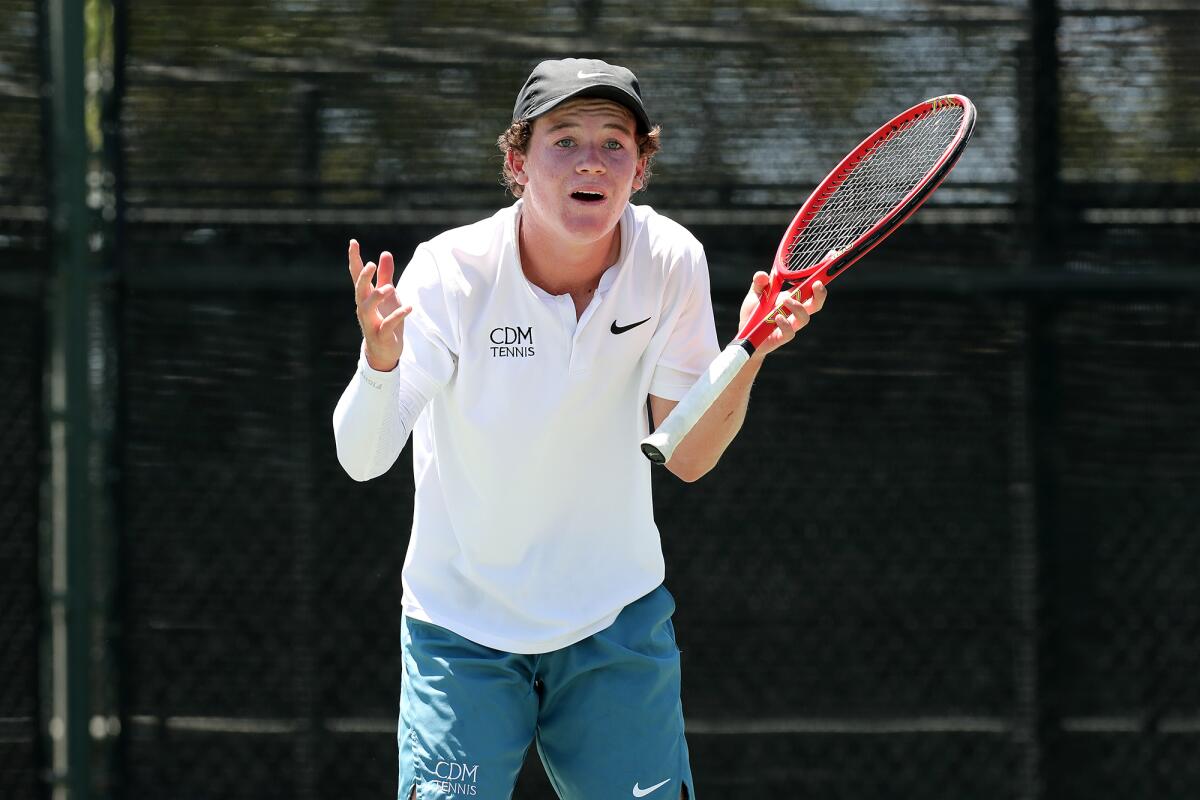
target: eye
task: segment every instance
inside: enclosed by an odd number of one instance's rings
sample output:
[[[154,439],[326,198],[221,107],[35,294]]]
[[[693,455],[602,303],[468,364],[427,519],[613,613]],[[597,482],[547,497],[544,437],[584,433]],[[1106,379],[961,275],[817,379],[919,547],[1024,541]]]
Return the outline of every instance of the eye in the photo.
[[[554,143],[554,147],[567,148],[574,147],[575,143],[573,139],[569,138],[562,138]]]
[[[605,148],[611,150],[620,150],[624,148],[624,145],[620,142],[616,140],[608,140],[604,145]]]

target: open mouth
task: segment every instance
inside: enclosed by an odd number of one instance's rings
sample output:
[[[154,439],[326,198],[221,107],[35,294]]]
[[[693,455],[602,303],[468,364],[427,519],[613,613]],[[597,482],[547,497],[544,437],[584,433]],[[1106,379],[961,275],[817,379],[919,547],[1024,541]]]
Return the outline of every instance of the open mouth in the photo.
[[[590,191],[581,191],[572,192],[570,196],[574,199],[582,202],[595,203],[603,201],[605,197],[602,193]]]

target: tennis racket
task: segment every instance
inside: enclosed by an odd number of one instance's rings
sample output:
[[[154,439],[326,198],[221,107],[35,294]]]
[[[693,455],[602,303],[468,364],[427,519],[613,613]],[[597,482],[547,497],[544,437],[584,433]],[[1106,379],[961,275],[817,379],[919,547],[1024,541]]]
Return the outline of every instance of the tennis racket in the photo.
[[[811,285],[818,280],[826,284],[880,243],[902,223],[931,195],[957,162],[973,131],[977,111],[967,97],[954,94],[935,97],[908,109],[879,128],[845,157],[804,202],[781,240],[766,288],[756,309],[734,339],[714,361],[653,434],[641,441],[641,450],[653,463],[667,463],[677,446],[775,328],[774,321],[788,295],[805,301],[812,296]]]

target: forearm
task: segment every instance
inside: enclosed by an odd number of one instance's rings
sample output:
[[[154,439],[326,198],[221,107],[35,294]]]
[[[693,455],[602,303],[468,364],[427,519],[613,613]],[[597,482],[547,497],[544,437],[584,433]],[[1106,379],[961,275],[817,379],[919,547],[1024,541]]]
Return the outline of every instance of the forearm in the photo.
[[[747,411],[751,387],[763,362],[762,357],[752,357],[742,368],[730,383],[678,445],[667,465],[671,472],[685,481],[695,481],[714,467],[741,428]]]
[[[428,400],[396,369],[389,372],[380,372],[371,368],[361,353],[356,371],[343,393],[334,411],[333,424],[338,461],[349,476],[358,481],[365,481],[383,474],[394,464],[406,442],[416,418]]]

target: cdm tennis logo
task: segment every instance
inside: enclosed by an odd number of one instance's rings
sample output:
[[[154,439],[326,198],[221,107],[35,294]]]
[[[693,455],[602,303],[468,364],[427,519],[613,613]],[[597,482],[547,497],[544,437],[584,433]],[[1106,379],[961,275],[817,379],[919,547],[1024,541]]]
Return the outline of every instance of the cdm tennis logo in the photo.
[[[449,761],[438,761],[434,769],[437,779],[426,781],[427,784],[433,784],[443,793],[453,796],[477,796],[478,765],[471,765]]]
[[[518,358],[530,357],[535,356],[532,326],[524,327],[504,326],[494,328],[490,331],[491,353],[493,357]]]

